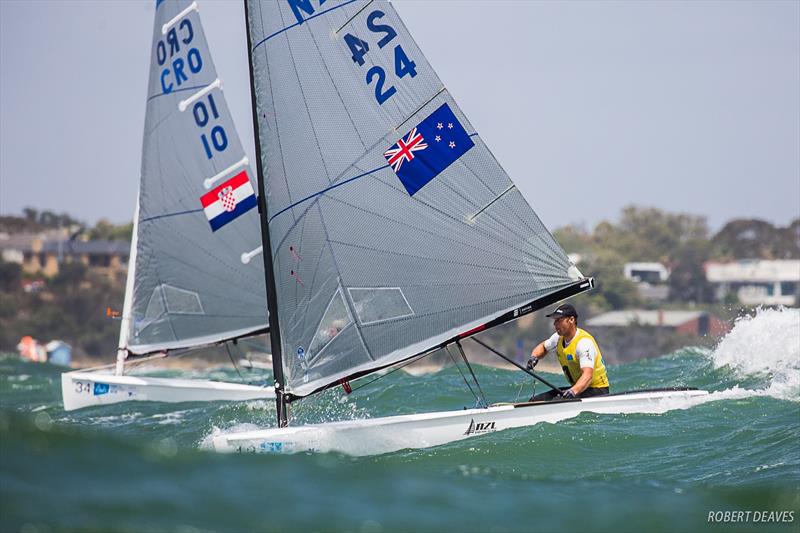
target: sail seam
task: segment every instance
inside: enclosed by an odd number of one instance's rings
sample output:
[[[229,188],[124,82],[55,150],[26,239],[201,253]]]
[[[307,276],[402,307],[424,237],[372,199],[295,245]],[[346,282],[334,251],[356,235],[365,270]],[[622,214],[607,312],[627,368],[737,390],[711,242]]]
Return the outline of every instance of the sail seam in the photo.
[[[182,215],[202,212],[204,210],[202,209],[197,209],[178,212],[170,213],[163,214],[145,218],[140,220],[140,223],[143,223],[159,219]]]
[[[301,24],[310,20],[326,14],[337,9],[344,7],[358,0],[348,0],[347,2],[312,15],[306,18],[301,22],[294,23],[266,37],[251,47],[253,51],[267,41]]]
[[[381,170],[389,167],[389,165],[387,164],[343,181],[339,183],[335,183],[328,187],[322,190],[312,194],[291,204],[270,217],[270,222],[276,218],[277,216],[294,207],[311,199],[326,193],[331,190]]]
[[[205,85],[197,85],[199,86],[187,87],[185,88],[172,90],[168,92],[164,92],[150,96],[147,99],[148,102],[158,97],[168,95],[175,94],[175,93],[188,91],[201,89],[205,87]]]
[[[349,24],[361,13],[368,7],[372,4],[374,0],[371,0],[368,2],[351,17],[339,28],[335,31],[335,35],[336,35]]]
[[[286,48],[288,52],[298,85],[300,91],[301,99],[303,103],[317,149],[321,163],[325,173],[325,177],[330,185],[332,183],[323,152],[320,144],[316,126],[310,111],[301,79],[294,56],[294,52],[288,34],[286,37]],[[281,17],[283,23],[283,11],[279,10]]]
[[[407,118],[393,128],[393,131],[396,132],[406,123],[410,120],[430,103],[443,92],[447,89],[443,85],[439,91],[438,91],[431,97],[410,114]]]
[[[341,282],[341,270],[338,263],[334,249],[333,244],[335,241],[330,240],[330,235],[324,219],[321,207],[319,203],[317,203],[317,207],[322,227],[325,233],[326,240],[338,275],[337,284],[337,290],[341,290],[343,286]],[[367,356],[373,361],[375,361],[375,359],[367,345],[360,328],[358,327],[357,318],[354,321],[354,326]],[[350,308],[351,306],[346,295],[342,289],[342,297],[349,313],[353,315],[355,310]]]

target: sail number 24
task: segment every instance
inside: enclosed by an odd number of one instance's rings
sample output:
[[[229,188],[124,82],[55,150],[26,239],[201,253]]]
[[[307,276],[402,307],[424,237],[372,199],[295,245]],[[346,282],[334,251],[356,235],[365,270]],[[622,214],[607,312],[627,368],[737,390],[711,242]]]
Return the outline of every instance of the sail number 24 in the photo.
[[[375,99],[381,105],[393,96],[397,91],[396,87],[392,84],[387,85],[387,77],[385,69],[378,65],[374,65],[366,71],[366,85],[374,85]],[[375,44],[381,49],[390,44],[398,36],[396,31],[392,26],[379,22],[386,14],[379,10],[374,10],[366,18],[367,29],[372,33],[381,36]],[[416,63],[407,56],[400,43],[394,46],[394,73],[399,80],[408,74],[412,78],[416,76]],[[360,66],[364,66],[365,62],[364,57],[370,50],[370,43],[350,33],[346,33],[343,38],[352,54],[352,60]]]

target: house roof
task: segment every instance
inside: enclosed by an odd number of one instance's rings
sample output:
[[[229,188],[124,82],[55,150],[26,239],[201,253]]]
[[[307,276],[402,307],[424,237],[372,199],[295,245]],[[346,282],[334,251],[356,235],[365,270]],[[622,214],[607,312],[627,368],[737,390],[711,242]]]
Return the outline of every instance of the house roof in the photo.
[[[631,325],[636,323],[642,325],[654,326],[677,327],[708,313],[701,311],[680,311],[666,310],[662,311],[654,310],[624,310],[622,311],[612,311],[594,317],[586,321],[587,326],[598,327],[619,327]]]
[[[800,260],[745,260],[728,263],[710,262],[705,264],[706,277],[708,281],[713,283],[748,282],[763,282],[800,281]]]

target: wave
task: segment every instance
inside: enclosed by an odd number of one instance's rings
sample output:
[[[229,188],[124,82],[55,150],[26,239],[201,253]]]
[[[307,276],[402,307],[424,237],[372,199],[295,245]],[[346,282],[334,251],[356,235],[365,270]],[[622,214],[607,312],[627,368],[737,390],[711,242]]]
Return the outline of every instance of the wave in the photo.
[[[758,390],[732,389],[712,394],[718,396],[724,394],[736,398],[748,395],[764,395],[783,400],[800,401],[800,309],[780,308],[774,309],[757,309],[755,314],[739,317],[730,332],[722,339],[708,356],[716,369],[726,368],[741,378],[754,378],[764,382],[764,387]]]

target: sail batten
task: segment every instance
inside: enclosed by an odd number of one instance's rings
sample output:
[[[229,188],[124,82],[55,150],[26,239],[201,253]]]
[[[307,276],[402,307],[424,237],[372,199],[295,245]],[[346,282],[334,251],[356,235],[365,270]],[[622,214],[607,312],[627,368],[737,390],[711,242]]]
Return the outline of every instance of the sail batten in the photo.
[[[257,125],[269,241],[283,357],[280,364],[287,394],[302,397],[338,382],[407,360],[473,330],[572,290],[581,276],[487,147],[432,68],[390,3],[382,1],[303,2],[292,0],[246,0]]]
[[[257,262],[243,263],[240,256],[260,245],[260,225],[255,207],[257,186],[229,111],[200,20],[197,4],[186,0],[159,0],[154,23],[138,204],[136,249],[129,321],[124,324],[127,350],[136,354],[192,348],[231,340],[267,329],[264,268]]]

